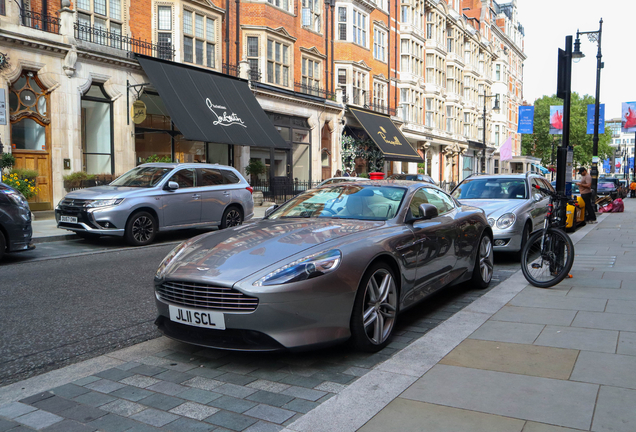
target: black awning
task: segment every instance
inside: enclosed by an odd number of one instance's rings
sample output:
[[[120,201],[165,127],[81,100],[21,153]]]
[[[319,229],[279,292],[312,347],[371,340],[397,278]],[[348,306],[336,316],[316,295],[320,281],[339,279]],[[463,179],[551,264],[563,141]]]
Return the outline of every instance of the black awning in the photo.
[[[141,55],[137,55],[137,59],[153,85],[161,97],[171,118],[187,140],[264,147],[287,148],[291,147],[278,132],[259,104],[249,88],[247,81],[195,67]]]
[[[468,139],[469,148],[474,149],[484,149],[485,147],[484,143],[479,141],[469,140]]]
[[[418,162],[423,162],[422,158],[391,120],[389,116],[383,115],[368,111],[349,107],[350,111],[358,121],[369,136],[376,144],[384,154],[386,160],[391,161]]]

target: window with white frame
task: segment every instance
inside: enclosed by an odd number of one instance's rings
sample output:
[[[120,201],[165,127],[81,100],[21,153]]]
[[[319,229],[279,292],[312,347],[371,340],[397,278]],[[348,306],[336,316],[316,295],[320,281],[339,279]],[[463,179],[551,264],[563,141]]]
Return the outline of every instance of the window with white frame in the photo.
[[[374,31],[374,35],[373,48],[374,58],[379,61],[386,62],[386,51],[387,33],[383,30],[375,26]]]
[[[421,77],[424,72],[424,45],[413,40],[409,39],[401,39],[401,59],[402,69],[404,72],[408,72]]]
[[[259,63],[259,54],[260,50],[259,41],[259,37],[255,36],[248,36],[246,39],[246,57],[249,65],[250,71],[250,75],[252,80],[258,80],[258,75],[260,70]]]
[[[161,59],[172,60],[173,55],[172,44],[172,32],[173,28],[172,21],[172,6],[158,6],[157,11],[157,43],[159,47],[159,51],[158,54]]]
[[[478,87],[478,105],[481,106],[479,107],[484,106],[485,101],[484,100],[484,86],[483,84],[479,84]]]
[[[401,22],[404,23],[409,23],[409,6],[407,5],[402,5],[401,8]]]
[[[480,74],[484,74],[485,56],[484,52],[482,51],[479,52],[478,71]]]
[[[499,125],[495,125],[495,145],[498,146],[499,146],[500,140],[500,127]]]
[[[288,11],[290,7],[290,4],[289,0],[267,0],[268,2],[269,3],[283,9]]]
[[[190,10],[183,9],[183,61],[215,68],[216,58],[215,44],[216,40],[216,24],[215,20],[211,18]]]
[[[405,24],[409,24],[419,29],[423,30],[425,22],[424,21],[424,0],[402,0],[403,3],[401,7],[401,22]]]
[[[353,70],[353,104],[358,105],[362,105],[366,104],[366,99],[368,90],[367,83],[367,73]]]
[[[464,136],[468,138],[472,137],[471,136],[471,118],[470,113],[466,112],[464,112],[464,121],[463,128]]]
[[[411,88],[400,88],[400,102],[402,109],[402,116],[404,121],[413,123],[422,124],[422,116],[424,111],[423,104],[424,97],[421,91]]]
[[[435,127],[435,120],[434,103],[434,99],[430,98],[427,98],[426,101],[425,125],[429,127]]]
[[[453,125],[454,119],[454,107],[447,104],[446,109],[446,131],[450,133],[454,133],[454,123]]]
[[[495,67],[495,79],[496,81],[500,81],[501,79],[501,66],[500,64],[496,64]]]
[[[426,38],[429,39],[434,39],[436,30],[435,16],[432,12],[428,12],[426,15]]]
[[[78,22],[79,26],[78,31],[78,37],[80,39],[104,45],[109,45],[116,48],[121,48],[121,40],[116,37],[107,37],[107,35],[100,32],[90,32],[91,27],[97,30],[106,31],[118,36],[122,35],[123,16],[122,15],[122,0],[77,0]]]
[[[447,40],[446,49],[448,53],[453,53],[454,51],[454,46],[455,42],[454,35],[454,31],[452,27],[448,27],[450,28],[447,28]]]
[[[367,46],[367,28],[368,16],[360,12],[353,8],[353,42],[365,47]]]
[[[289,45],[268,38],[267,43],[267,82],[270,83],[287,87],[289,86],[289,67],[290,63],[289,54],[290,49]]]
[[[338,78],[338,84],[342,86],[346,85],[347,83],[347,70],[345,69],[339,69],[337,74]]]
[[[309,28],[314,31],[319,32],[321,31],[321,13],[323,4],[322,0],[302,0],[302,23],[303,27]]]
[[[321,75],[320,70],[320,62],[309,58],[303,57],[302,60],[302,84],[307,92],[308,94],[318,95],[320,88],[320,79]]]
[[[383,111],[387,108],[386,97],[387,91],[387,87],[386,83],[379,81],[375,80],[373,86],[373,105],[375,110]]]
[[[347,7],[338,7],[338,40],[347,40]]]

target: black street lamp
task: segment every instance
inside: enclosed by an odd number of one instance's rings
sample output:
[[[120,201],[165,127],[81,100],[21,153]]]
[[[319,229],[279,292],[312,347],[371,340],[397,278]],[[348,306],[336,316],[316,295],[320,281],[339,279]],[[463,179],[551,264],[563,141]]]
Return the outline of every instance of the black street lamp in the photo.
[[[485,169],[486,143],[486,117],[487,99],[494,97],[495,99],[493,110],[499,111],[499,101],[498,94],[486,96],[486,89],[484,85],[484,91],[483,98],[484,96],[483,119],[483,131],[482,144],[483,142],[482,157],[483,161],[480,165],[480,172],[484,173]]]
[[[596,42],[598,46],[597,56],[596,84],[595,107],[594,128],[592,156],[593,156],[592,166],[590,172],[592,179],[592,192],[595,201],[598,179],[598,148],[599,112],[600,90],[600,78],[601,70],[604,65],[602,61],[601,42],[603,20],[601,19],[599,23],[599,31],[583,32],[579,32],[577,29],[577,35],[572,54],[572,59],[577,60],[584,57],[584,55],[580,50],[580,35],[587,35],[589,40],[592,42]]]

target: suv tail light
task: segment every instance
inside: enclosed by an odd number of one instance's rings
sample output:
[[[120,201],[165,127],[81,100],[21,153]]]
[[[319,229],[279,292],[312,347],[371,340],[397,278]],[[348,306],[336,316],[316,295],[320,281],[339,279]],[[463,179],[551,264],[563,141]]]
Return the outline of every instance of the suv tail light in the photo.
[[[246,187],[246,191],[247,189],[252,195],[253,193],[253,188],[251,186],[247,186],[249,187]]]

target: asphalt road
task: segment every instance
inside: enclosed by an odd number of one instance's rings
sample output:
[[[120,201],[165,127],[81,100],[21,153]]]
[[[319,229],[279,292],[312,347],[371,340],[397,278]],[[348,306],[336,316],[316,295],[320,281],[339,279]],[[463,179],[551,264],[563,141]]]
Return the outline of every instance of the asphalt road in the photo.
[[[105,244],[101,242],[67,241],[45,244],[47,249],[40,248],[40,256],[16,258],[4,261],[0,268],[0,385],[4,385],[88,359],[160,336],[153,323],[156,316],[152,280],[159,263],[177,242],[187,237],[182,236],[163,240],[167,243],[138,248],[128,248],[122,243]],[[448,290],[425,303],[424,309],[415,308],[401,315],[397,329],[421,318],[422,312],[430,313],[443,308],[448,311],[456,311],[474,299],[472,294],[467,299],[465,286]],[[498,284],[519,269],[519,263],[505,256],[496,256],[495,274],[491,286]]]

